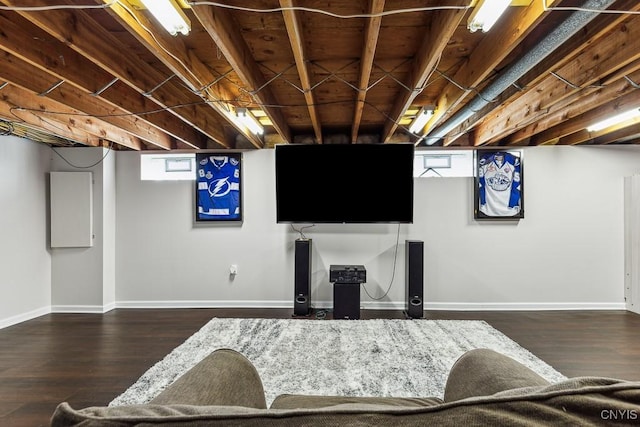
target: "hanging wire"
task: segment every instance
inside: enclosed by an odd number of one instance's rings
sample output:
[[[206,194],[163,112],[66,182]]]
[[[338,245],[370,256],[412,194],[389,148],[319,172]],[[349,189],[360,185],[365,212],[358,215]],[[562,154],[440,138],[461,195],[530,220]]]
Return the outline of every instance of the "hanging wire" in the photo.
[[[77,169],[89,169],[94,167],[98,165],[103,162],[110,153],[111,153],[113,145],[113,141],[110,141],[110,144],[105,154],[99,160],[92,164],[86,165],[78,165],[71,162],[55,149],[55,147],[50,146],[51,150],[66,163],[70,166]]]
[[[447,10],[468,10],[472,6],[446,6],[446,5],[426,7],[417,7],[383,11],[378,13],[348,14],[339,14],[320,9],[300,6],[269,8],[260,9],[222,3],[211,1],[194,1],[185,3],[190,6],[198,6],[205,5],[247,12],[260,13],[269,13],[289,11],[297,11],[321,14],[340,19],[352,19],[375,18],[408,13],[427,12]],[[76,5],[64,4],[41,6],[0,6],[0,11],[20,11],[33,12],[57,10],[75,10],[106,9],[117,3],[122,4],[121,0],[114,0],[107,3],[99,5]],[[608,10],[592,9],[577,7],[567,7],[563,6],[551,7],[547,6],[547,0],[541,0],[543,5],[543,10],[548,11],[577,11],[604,14],[626,14],[633,15],[640,14],[640,11],[618,10]]]
[[[371,296],[366,288],[366,284],[363,284],[363,288],[368,297],[373,300],[381,300],[387,296],[392,286],[394,279],[396,270],[397,262],[398,250],[400,230],[400,224],[398,224],[397,231],[396,241],[395,246],[393,264],[392,271],[392,275],[389,281],[389,285],[383,295],[376,297]]]
[[[65,4],[42,6],[0,6],[0,10],[7,11],[25,11],[29,12],[46,11],[56,10],[73,9],[77,10],[94,9],[105,9],[110,7],[119,0],[115,0],[101,5],[73,5]]]
[[[303,230],[309,228],[315,227],[315,224],[307,225],[309,226],[304,226],[299,229],[296,229],[293,224],[290,224],[291,227],[295,232],[299,233],[301,239],[307,240],[307,238],[304,233]]]
[[[467,10],[471,6],[445,6],[423,7],[409,8],[385,11],[378,13],[368,14],[357,14],[345,15],[333,13],[328,11],[319,9],[299,6],[271,8],[260,9],[226,4],[217,2],[207,1],[196,1],[187,3],[191,6],[207,5],[248,12],[263,13],[268,13],[288,11],[299,11],[323,14],[331,17],[343,19],[366,18],[374,18],[388,16],[398,14],[430,11],[447,10]]]

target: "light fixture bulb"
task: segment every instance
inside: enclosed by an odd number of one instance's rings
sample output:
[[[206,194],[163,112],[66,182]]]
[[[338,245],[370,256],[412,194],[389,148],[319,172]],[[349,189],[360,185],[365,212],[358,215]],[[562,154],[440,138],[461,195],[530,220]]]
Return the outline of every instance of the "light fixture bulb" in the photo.
[[[412,123],[409,128],[409,132],[414,134],[422,130],[426,124],[433,115],[434,111],[433,107],[422,107],[418,113],[416,117]]]
[[[178,32],[186,36],[191,29],[191,25],[190,21],[179,6],[172,0],[140,0],[141,2],[158,21],[170,34],[175,36]]]
[[[468,28],[472,33],[480,29],[484,32],[488,32],[491,28],[511,3],[511,0],[479,0],[468,20]]]
[[[236,113],[239,123],[245,126],[252,132],[257,135],[261,135],[265,132],[262,126],[258,121],[250,112],[247,108],[237,108]]]
[[[636,108],[631,110],[618,114],[596,123],[586,128],[587,131],[592,132],[596,132],[607,128],[624,122],[636,118],[640,118],[640,109]]]

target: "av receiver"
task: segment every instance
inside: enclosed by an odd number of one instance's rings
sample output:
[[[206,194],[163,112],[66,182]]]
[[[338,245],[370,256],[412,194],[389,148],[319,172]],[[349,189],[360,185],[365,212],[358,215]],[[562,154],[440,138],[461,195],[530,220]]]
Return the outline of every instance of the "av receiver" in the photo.
[[[356,283],[358,284],[366,282],[366,271],[363,265],[330,265],[330,282],[335,283]]]

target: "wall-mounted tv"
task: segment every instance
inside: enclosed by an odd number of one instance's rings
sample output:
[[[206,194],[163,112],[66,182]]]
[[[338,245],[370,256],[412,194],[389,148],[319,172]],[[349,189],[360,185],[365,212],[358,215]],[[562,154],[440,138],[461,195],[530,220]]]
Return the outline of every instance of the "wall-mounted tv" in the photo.
[[[277,223],[413,223],[413,179],[414,145],[410,143],[386,143],[382,144],[284,144],[275,146],[276,210]]]

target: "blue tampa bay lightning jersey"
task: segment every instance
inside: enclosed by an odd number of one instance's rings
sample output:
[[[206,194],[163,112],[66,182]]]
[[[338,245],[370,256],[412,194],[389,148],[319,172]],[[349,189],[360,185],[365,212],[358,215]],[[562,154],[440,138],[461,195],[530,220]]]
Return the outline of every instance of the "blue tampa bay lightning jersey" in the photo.
[[[483,155],[479,160],[478,165],[479,187],[479,210],[484,214],[490,216],[504,217],[517,215],[520,211],[521,207],[521,165],[519,157],[507,152],[497,152]]]
[[[240,162],[238,157],[230,156],[198,156],[197,185],[198,198],[197,205],[197,218],[203,220],[213,219],[222,220],[241,220],[240,191]]]

